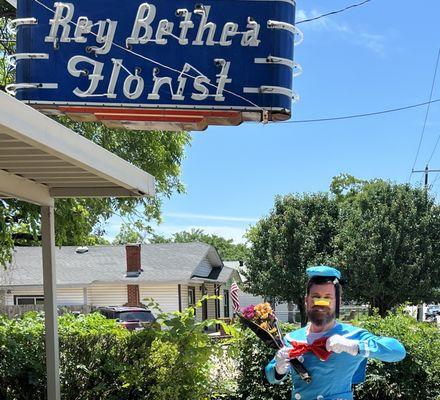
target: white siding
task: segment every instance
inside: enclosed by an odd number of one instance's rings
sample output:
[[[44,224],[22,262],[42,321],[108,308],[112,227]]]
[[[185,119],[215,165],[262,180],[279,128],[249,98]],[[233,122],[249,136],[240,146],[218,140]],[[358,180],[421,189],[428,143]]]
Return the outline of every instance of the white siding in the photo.
[[[122,284],[118,285],[106,285],[91,285],[88,290],[88,301],[89,305],[94,306],[122,306],[128,302],[127,291],[127,285]]]
[[[196,284],[195,286],[194,284],[195,290],[195,297],[196,303],[201,299],[202,295],[202,293],[200,289],[201,284]],[[202,320],[202,309],[200,308],[196,310],[196,319],[200,321]]]
[[[208,319],[215,318],[215,300],[213,299],[209,300],[207,300],[208,310]],[[214,284],[206,284],[207,291],[207,295],[210,296],[211,296],[215,295]]]
[[[148,298],[152,298],[156,301],[163,312],[173,312],[179,310],[178,293],[178,284],[168,284],[166,285],[140,285],[140,296],[141,302],[148,303],[143,299]]]
[[[182,284],[181,287],[182,305],[182,310],[183,310],[188,307],[188,286],[190,285]]]
[[[83,305],[83,288],[57,288],[57,305]],[[18,290],[13,289],[10,294],[6,294],[5,301],[6,299],[5,305],[14,305],[14,296],[44,296],[43,288],[22,289]]]
[[[251,294],[243,292],[244,291],[239,290],[238,295],[239,293],[240,307],[246,307],[250,305],[256,305],[260,303],[264,302],[264,298],[261,296],[255,296]],[[280,321],[288,322],[288,308],[287,303],[280,303],[275,306],[275,312]]]
[[[225,299],[224,290],[226,290],[230,291],[230,285],[225,285],[222,285],[220,289],[220,294],[222,297],[221,301],[220,302],[220,314],[221,318],[225,318]],[[229,318],[232,318],[233,314],[233,309],[231,300],[229,295]]]
[[[263,302],[265,300],[260,296],[255,296],[251,294],[246,293],[240,290],[238,292],[241,307],[246,307],[252,304],[252,305],[256,305]]]
[[[61,288],[57,289],[57,301],[59,305],[83,305],[84,303],[83,292],[83,288]]]

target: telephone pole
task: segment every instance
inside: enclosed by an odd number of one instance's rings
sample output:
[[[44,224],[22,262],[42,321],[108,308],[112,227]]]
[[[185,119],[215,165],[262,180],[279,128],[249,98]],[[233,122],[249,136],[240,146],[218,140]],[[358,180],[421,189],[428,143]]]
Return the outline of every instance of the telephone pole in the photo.
[[[428,188],[429,173],[434,172],[440,172],[440,169],[429,169],[428,165],[427,164],[424,170],[413,170],[412,173],[423,173],[425,174],[424,178],[424,182],[425,188]]]

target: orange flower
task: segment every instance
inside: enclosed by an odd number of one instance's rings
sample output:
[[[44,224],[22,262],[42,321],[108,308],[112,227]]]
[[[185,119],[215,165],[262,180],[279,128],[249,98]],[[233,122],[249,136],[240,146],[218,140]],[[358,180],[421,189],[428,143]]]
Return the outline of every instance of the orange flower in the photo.
[[[262,303],[255,306],[254,311],[255,309],[256,316],[262,319],[268,319],[270,314],[274,313],[269,303]]]
[[[262,329],[267,330],[269,329],[269,326],[267,322],[264,322],[259,325]]]

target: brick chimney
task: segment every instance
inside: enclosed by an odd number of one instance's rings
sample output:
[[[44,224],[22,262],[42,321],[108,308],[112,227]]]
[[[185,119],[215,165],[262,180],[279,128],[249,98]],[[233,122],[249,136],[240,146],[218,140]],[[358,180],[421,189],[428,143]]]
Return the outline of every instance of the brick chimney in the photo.
[[[140,296],[139,285],[133,285],[129,284],[128,286],[127,284],[127,294],[128,302],[123,306],[136,307],[140,307],[144,305],[140,302]]]
[[[126,244],[126,262],[127,272],[126,277],[138,277],[141,272],[141,244]]]
[[[127,267],[126,276],[128,278],[138,278],[142,271],[141,266],[141,244],[126,244],[126,269]],[[140,300],[140,292],[138,284],[127,284],[127,297],[128,301],[124,306],[138,307],[143,306]]]

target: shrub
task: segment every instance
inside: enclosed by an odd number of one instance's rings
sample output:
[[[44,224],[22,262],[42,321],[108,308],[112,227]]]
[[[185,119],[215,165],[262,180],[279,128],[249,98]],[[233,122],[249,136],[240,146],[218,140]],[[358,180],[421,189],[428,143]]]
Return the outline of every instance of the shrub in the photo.
[[[365,382],[357,387],[355,391],[357,400],[372,400],[419,399],[440,400],[440,334],[438,328],[432,324],[418,322],[412,317],[400,310],[395,314],[389,314],[385,319],[376,314],[370,317],[364,317],[354,323],[377,335],[395,337],[404,345],[408,355],[403,361],[396,363],[384,363],[369,359],[367,370],[367,378]]]
[[[77,317],[67,313],[59,318],[60,364],[60,376],[63,400],[94,400],[98,399],[113,400],[133,400],[137,399],[166,400],[206,400],[210,397],[209,376],[210,358],[218,349],[205,333],[205,328],[218,322],[214,320],[199,322],[194,319],[194,309],[190,308],[182,312],[158,315],[158,324],[147,329],[131,332],[119,326],[115,321],[106,319],[101,314],[82,315]],[[9,320],[0,316],[0,400],[38,400],[46,398],[46,381],[44,339],[44,313],[28,313],[20,319]]]
[[[8,320],[6,317],[0,316],[0,399],[19,399],[44,398],[45,394],[45,383],[46,379],[45,370],[44,337],[44,320],[42,316],[35,313],[29,313],[21,320]]]
[[[395,363],[384,363],[370,359],[368,363],[366,381],[355,388],[355,399],[360,400],[395,400],[407,399],[440,400],[440,334],[438,328],[434,325],[418,322],[410,316],[400,311],[383,318],[376,314],[372,316],[364,316],[352,323],[362,327],[377,335],[395,337],[406,347],[407,355],[403,361]],[[267,363],[274,355],[275,351],[269,349],[262,344],[251,331],[244,331],[240,333],[236,346],[239,352],[238,359],[240,374],[238,378],[238,389],[235,396],[230,396],[229,400],[241,399],[254,400],[284,400],[290,398],[291,382],[280,385],[269,385],[264,374],[264,369]],[[297,328],[287,325],[281,327],[284,332]]]
[[[285,400],[290,398],[291,386],[290,378],[279,385],[270,385],[265,376],[264,369],[267,364],[274,356],[275,350],[269,348],[265,345],[256,337],[254,333],[247,329],[240,331],[236,344],[239,353],[238,362],[240,373],[238,380],[238,389],[236,395],[229,399],[264,400]]]

